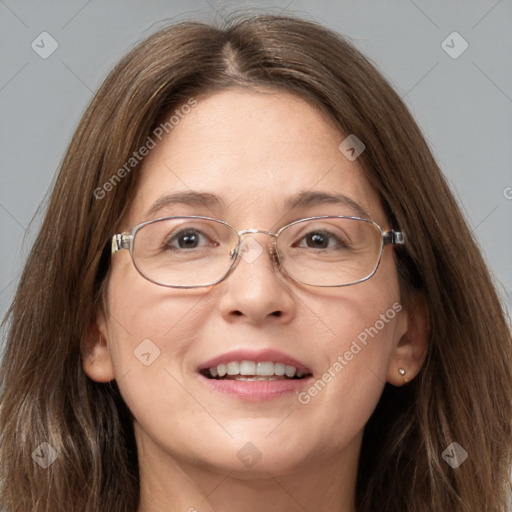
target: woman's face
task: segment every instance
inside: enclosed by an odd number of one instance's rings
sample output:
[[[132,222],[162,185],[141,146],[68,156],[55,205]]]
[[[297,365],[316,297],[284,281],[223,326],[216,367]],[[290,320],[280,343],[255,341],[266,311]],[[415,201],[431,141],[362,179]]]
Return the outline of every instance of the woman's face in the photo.
[[[357,456],[363,429],[379,399],[386,381],[399,385],[404,379],[398,374],[399,360],[407,351],[399,342],[408,329],[407,313],[402,310],[392,247],[385,246],[378,271],[367,281],[347,287],[315,287],[298,284],[277,269],[269,256],[270,236],[253,233],[237,268],[223,281],[213,286],[190,289],[162,287],[142,278],[125,249],[113,255],[107,290],[107,312],[97,317],[106,355],[86,370],[91,377],[104,382],[115,378],[133,417],[140,458],[163,464],[194,464],[247,475],[267,472],[284,475],[300,467],[338,460],[343,454]],[[316,215],[362,215],[350,202],[315,201],[291,209],[286,202],[300,194],[321,192],[344,195],[384,229],[391,228],[376,194],[364,176],[357,160],[351,161],[337,148],[344,138],[317,109],[293,95],[274,91],[250,92],[235,88],[197,99],[197,103],[148,155],[144,162],[134,201],[121,229],[125,231],[144,221],[166,216],[199,215],[221,219],[239,230],[250,228],[273,231],[295,220]],[[302,366],[309,377],[291,380],[284,376],[276,380],[210,379],[200,371],[206,367],[241,360],[265,362]],[[180,192],[216,195],[219,204],[167,203],[161,198]]]

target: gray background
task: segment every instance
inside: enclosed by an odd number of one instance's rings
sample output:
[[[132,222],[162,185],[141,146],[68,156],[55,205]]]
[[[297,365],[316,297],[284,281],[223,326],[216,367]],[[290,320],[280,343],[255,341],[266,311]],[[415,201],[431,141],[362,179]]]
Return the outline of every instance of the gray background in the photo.
[[[46,197],[72,133],[92,95],[115,62],[137,42],[170,22],[191,19],[212,21],[233,10],[243,8],[295,14],[321,23],[347,36],[374,62],[405,100],[421,127],[475,233],[499,285],[500,293],[510,309],[512,296],[512,62],[510,55],[512,47],[512,0],[452,1],[390,0],[310,1],[290,0],[269,2],[235,3],[208,1],[148,1],[52,0],[44,2],[17,0],[0,0],[0,156],[0,318],[5,313],[12,298],[27,251],[40,223],[42,210],[37,208]],[[442,42],[455,30],[470,45],[459,57],[453,58],[442,48]],[[41,45],[41,32],[48,32],[58,43],[58,49],[44,60],[30,45],[34,41]],[[452,37],[447,40],[451,52],[460,52],[462,41]],[[45,39],[44,52],[49,50],[49,39]]]

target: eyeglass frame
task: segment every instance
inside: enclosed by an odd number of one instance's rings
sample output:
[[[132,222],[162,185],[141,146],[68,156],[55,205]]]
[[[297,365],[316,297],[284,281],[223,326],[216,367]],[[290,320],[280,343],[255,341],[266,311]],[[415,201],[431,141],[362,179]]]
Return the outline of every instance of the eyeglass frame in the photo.
[[[240,260],[243,235],[262,233],[276,238],[269,251],[280,271],[284,273],[294,281],[307,286],[322,287],[341,287],[354,285],[368,280],[375,275],[380,265],[384,247],[388,245],[405,245],[405,235],[403,231],[389,230],[384,231],[377,223],[371,220],[355,216],[339,216],[325,215],[303,218],[292,222],[281,227],[274,233],[269,231],[250,228],[242,230],[237,230],[225,221],[204,216],[172,216],[149,220],[132,227],[129,232],[119,233],[112,236],[111,243],[111,256],[124,248],[129,251],[134,267],[143,278],[157,285],[172,288],[188,289],[213,286],[223,281],[234,271]],[[367,223],[375,226],[380,232],[382,239],[379,256],[374,269],[369,275],[359,280],[339,285],[312,285],[301,281],[291,276],[281,264],[277,247],[277,240],[281,232],[295,224],[312,220],[324,219],[333,218],[350,219]],[[224,225],[231,229],[238,236],[238,242],[235,248],[230,251],[230,257],[235,256],[228,271],[217,281],[204,285],[173,285],[163,284],[153,280],[143,274],[135,262],[133,251],[135,237],[137,232],[147,225],[161,221],[173,219],[197,219],[213,221]]]

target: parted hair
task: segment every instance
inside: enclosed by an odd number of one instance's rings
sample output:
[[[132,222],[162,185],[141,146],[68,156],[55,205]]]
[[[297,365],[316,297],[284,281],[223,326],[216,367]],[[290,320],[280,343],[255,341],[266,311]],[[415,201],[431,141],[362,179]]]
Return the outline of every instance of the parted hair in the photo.
[[[402,100],[369,60],[338,34],[315,23],[291,16],[247,15],[216,24],[189,21],[177,23],[158,31],[136,46],[111,71],[91,101],[70,142],[46,208],[44,220],[24,268],[12,305],[4,320],[4,352],[0,372],[0,504],[9,512],[136,512],[139,496],[138,459],[131,418],[115,382],[95,383],[83,372],[84,336],[98,309],[109,267],[109,240],[117,229],[135,192],[140,164],[124,174],[101,199],[96,193],[147,139],[163,116],[192,98],[233,87],[265,87],[297,94],[325,113],[344,135],[355,134],[367,147],[357,160],[382,201],[391,225],[406,232],[406,245],[394,252],[404,301],[412,290],[423,295],[431,313],[428,354],[418,377],[400,388],[387,385],[365,429],[358,469],[356,500],[358,512],[504,512],[510,487],[509,471],[512,460],[512,343],[509,323],[485,263],[454,198],[419,129]],[[454,441],[467,451],[468,459],[455,469],[443,460],[442,453]],[[45,470],[31,456],[44,441],[54,448],[58,459]]]

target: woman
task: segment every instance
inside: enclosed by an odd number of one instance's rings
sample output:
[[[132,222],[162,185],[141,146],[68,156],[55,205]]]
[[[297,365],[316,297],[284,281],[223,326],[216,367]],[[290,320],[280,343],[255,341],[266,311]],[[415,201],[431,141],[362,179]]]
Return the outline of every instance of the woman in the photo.
[[[403,103],[372,65],[341,37],[315,24],[288,17],[260,16],[232,23],[224,29],[191,22],[171,26],[148,38],[124,58],[108,76],[87,110],[68,149],[38,238],[28,260],[9,317],[9,330],[2,369],[1,424],[1,502],[8,511],[257,511],[504,511],[510,486],[512,395],[511,337],[497,294],[470,232],[420,132]]]

